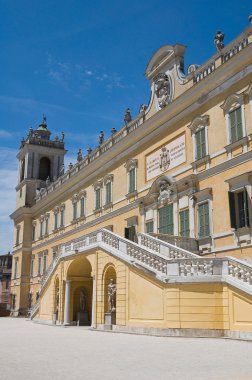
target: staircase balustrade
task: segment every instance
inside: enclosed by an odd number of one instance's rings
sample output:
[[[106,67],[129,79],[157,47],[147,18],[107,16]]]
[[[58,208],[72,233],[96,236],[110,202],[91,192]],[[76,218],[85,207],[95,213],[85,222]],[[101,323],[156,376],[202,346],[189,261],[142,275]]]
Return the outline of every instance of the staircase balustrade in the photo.
[[[86,250],[96,248],[106,249],[116,256],[125,259],[128,263],[148,269],[148,268],[162,281],[168,282],[171,281],[198,281],[201,279],[205,281],[218,278],[220,282],[225,281],[232,280],[232,284],[236,284],[238,288],[242,284],[242,289],[246,288],[252,295],[252,265],[230,257],[216,258],[215,257],[203,258],[183,249],[157,239],[146,234],[139,234],[139,244],[130,241],[105,229],[101,229],[60,246],[56,255],[42,279],[40,285],[40,295],[58,264],[61,258],[71,257]],[[30,311],[31,319],[35,315],[39,307],[39,299]]]

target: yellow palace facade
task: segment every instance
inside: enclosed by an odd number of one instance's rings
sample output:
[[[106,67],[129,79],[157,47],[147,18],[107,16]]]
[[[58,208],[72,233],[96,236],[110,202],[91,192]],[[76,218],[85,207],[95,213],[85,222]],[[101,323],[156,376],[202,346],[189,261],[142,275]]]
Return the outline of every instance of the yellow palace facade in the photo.
[[[142,105],[136,118],[132,120],[129,108],[125,114],[125,125],[119,130],[112,129],[107,139],[100,133],[98,147],[84,155],[79,150],[76,163],[64,169],[64,135],[53,140],[44,118],[36,130],[30,130],[26,139],[22,141],[17,157],[19,162],[19,180],[16,190],[16,209],[11,216],[15,226],[11,291],[12,295],[12,316],[29,315],[32,320],[59,325],[89,325],[93,328],[152,333],[164,335],[188,335],[252,337],[252,165],[252,24],[228,45],[223,45],[223,34],[219,32],[215,35],[216,54],[201,66],[190,65],[186,74],[184,70],[185,45],[163,45],[150,59],[145,74],[151,88],[149,105]]]

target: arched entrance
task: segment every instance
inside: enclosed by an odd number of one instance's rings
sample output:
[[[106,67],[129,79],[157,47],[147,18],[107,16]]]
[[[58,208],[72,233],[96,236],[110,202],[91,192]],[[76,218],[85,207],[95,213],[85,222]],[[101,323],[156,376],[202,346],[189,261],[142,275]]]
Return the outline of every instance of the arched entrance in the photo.
[[[64,325],[92,325],[92,306],[93,280],[91,275],[92,269],[91,265],[87,258],[80,256],[73,260],[69,267],[67,271],[67,276],[65,284],[64,319]]]

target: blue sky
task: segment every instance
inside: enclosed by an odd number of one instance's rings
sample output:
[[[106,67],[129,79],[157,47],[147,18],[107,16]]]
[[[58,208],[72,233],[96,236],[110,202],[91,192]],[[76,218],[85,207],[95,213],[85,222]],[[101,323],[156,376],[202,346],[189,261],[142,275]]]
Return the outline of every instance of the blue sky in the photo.
[[[12,224],[7,217],[15,209],[15,194],[14,187],[17,181],[17,163],[15,158],[21,137],[26,135],[30,126],[36,128],[41,120],[43,112],[47,117],[48,127],[54,135],[64,131],[68,155],[67,162],[75,160],[77,149],[82,147],[84,154],[89,146],[93,147],[97,145],[99,131],[104,130],[106,137],[112,127],[121,128],[125,109],[130,106],[133,118],[138,112],[139,106],[143,103],[148,103],[150,92],[149,84],[144,75],[145,68],[153,53],[163,44],[174,44],[178,42],[187,46],[185,61],[186,69],[190,63],[202,64],[215,52],[213,38],[216,31],[220,29],[225,33],[225,43],[229,42],[248,26],[248,17],[252,10],[251,1],[215,0],[168,1],[158,0],[121,1],[41,0],[0,0],[0,38],[1,60],[0,93],[0,254],[12,248]]]

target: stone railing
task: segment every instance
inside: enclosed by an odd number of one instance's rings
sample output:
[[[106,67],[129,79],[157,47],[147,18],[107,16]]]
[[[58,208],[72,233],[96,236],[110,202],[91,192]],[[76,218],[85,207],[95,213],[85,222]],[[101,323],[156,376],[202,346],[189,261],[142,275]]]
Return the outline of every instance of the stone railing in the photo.
[[[203,65],[199,67],[193,72],[189,75],[189,79],[193,79],[193,85],[198,83],[213,72],[218,67],[226,62],[239,53],[245,48],[252,42],[252,26],[250,25],[243,33],[230,43],[226,46],[219,52],[218,52],[208,61]]]
[[[41,191],[36,197],[36,201],[43,199],[47,194],[52,192],[64,183],[70,178],[74,176],[82,169],[87,166],[118,143],[128,135],[136,130],[144,121],[144,113],[140,113],[136,118],[126,125],[120,130],[112,135],[102,144],[98,146],[95,150],[88,154],[79,162],[75,164],[72,168],[68,170],[52,183]]]
[[[146,234],[139,234],[139,240],[141,245],[130,241],[105,229],[101,229],[67,243],[61,246],[57,255],[49,267],[40,284],[40,295],[54,271],[60,259],[71,257],[94,248],[99,248],[104,249],[113,255],[123,260],[129,264],[144,270],[148,270],[160,280],[166,282],[191,282],[200,281],[209,282],[216,281],[221,282],[225,281],[252,293],[252,266],[246,263],[230,257],[218,258],[213,257],[203,258],[180,248],[159,240]],[[31,310],[31,319],[36,313],[39,306],[39,300]]]
[[[198,253],[199,251],[198,246],[198,242],[196,239],[188,237],[164,234],[156,233],[150,233],[151,236],[159,239],[166,242],[193,253]]]
[[[166,256],[170,259],[198,257],[199,256],[195,254],[190,251],[169,242],[155,237],[148,234],[143,233],[139,233],[138,236],[139,240],[139,244],[154,251],[162,254]]]
[[[195,84],[199,82],[214,71],[216,67],[215,65],[215,61],[211,61],[213,62],[208,62],[208,63],[204,65],[199,67],[194,73],[193,78],[193,83]]]
[[[228,275],[237,280],[239,280],[250,285],[252,285],[252,265],[243,262],[239,260],[228,257]]]
[[[231,47],[228,45],[226,49],[223,49],[221,59],[222,57],[222,63],[224,63],[229,60],[234,56],[240,52],[242,50],[248,45],[248,38],[246,37],[244,37],[240,40],[235,40],[235,42],[233,42]]]

